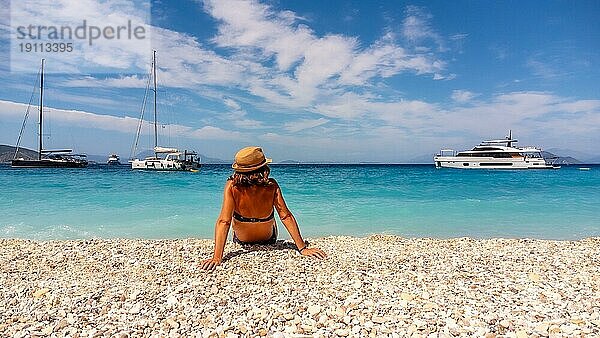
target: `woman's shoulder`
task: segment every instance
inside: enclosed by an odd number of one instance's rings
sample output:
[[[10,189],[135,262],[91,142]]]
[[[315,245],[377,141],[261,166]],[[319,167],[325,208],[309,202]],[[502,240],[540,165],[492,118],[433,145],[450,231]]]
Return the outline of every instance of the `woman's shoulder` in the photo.
[[[269,182],[276,187],[280,187],[279,186],[277,182],[274,178],[269,178]]]

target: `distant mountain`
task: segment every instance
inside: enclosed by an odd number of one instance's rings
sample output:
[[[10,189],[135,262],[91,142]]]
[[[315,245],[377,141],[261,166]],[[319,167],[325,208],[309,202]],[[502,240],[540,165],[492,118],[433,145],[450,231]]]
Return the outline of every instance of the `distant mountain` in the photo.
[[[108,159],[109,156],[107,155],[87,155],[87,160],[90,162],[102,163],[106,163]]]
[[[585,160],[584,163],[589,164],[600,164],[600,156],[595,156],[597,157],[592,157],[588,159]]]
[[[0,145],[0,163],[10,163],[14,157],[16,148],[14,146],[6,145]],[[19,148],[19,153],[18,151],[17,157],[21,157],[25,159],[38,159],[38,152],[36,151],[24,148]]]
[[[294,160],[285,160],[281,161],[273,164],[301,164],[301,162]]]
[[[202,154],[199,154],[201,161],[202,164],[231,164],[231,161],[215,158],[208,157]]]
[[[433,159],[434,155],[430,154],[426,154],[428,155],[423,155],[416,157],[413,158],[406,162],[406,163],[415,164],[433,164]]]
[[[546,160],[555,164],[566,165],[576,164],[580,164],[584,162],[582,162],[570,156],[559,156],[555,154],[548,151],[542,151],[542,155]]]
[[[569,149],[555,148],[550,148],[545,151],[555,154],[560,157],[572,157],[578,159],[579,163],[590,163],[588,164],[596,163],[600,163],[600,157],[592,155],[591,154],[573,150]]]

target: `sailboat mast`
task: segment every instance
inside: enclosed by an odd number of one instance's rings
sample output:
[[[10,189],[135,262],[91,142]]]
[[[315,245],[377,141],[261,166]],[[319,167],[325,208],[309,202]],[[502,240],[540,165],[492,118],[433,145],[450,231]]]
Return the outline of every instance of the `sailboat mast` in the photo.
[[[153,70],[154,92],[154,148],[158,147],[157,140],[157,89],[156,68],[156,52],[154,49],[153,54]]]
[[[39,113],[39,133],[38,156],[38,160],[42,160],[42,152],[43,146],[42,142],[43,136],[43,128],[42,124],[43,114],[43,100],[44,78],[44,67],[45,59],[42,59],[41,62],[40,85],[40,90]]]

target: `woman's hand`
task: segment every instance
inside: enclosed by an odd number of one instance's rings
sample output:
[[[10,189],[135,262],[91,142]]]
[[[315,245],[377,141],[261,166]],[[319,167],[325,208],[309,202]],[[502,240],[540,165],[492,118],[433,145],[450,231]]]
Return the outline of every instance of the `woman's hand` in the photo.
[[[319,259],[323,259],[327,257],[326,253],[320,249],[316,248],[311,248],[305,247],[307,248],[302,249],[300,253],[304,256],[309,256],[314,257]]]
[[[216,266],[221,264],[221,259],[211,258],[212,259],[207,259],[203,261],[200,263],[200,267],[205,270],[213,270]]]

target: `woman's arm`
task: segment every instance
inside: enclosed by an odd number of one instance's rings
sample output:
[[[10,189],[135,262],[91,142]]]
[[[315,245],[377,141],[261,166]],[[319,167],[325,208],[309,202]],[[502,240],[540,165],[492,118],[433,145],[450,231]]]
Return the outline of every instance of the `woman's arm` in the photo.
[[[205,260],[200,263],[201,268],[206,269],[213,269],[221,263],[223,255],[226,240],[227,240],[228,233],[231,223],[234,206],[234,202],[233,195],[231,191],[232,183],[231,181],[227,181],[224,191],[223,202],[221,211],[215,225],[215,244],[213,258]]]
[[[305,243],[301,235],[297,222],[295,218],[287,206],[284,199],[279,186],[274,182],[276,185],[276,190],[274,200],[274,205],[280,218],[290,235],[296,246],[302,255],[315,257],[323,259],[327,256],[323,251],[317,248],[307,248]]]

